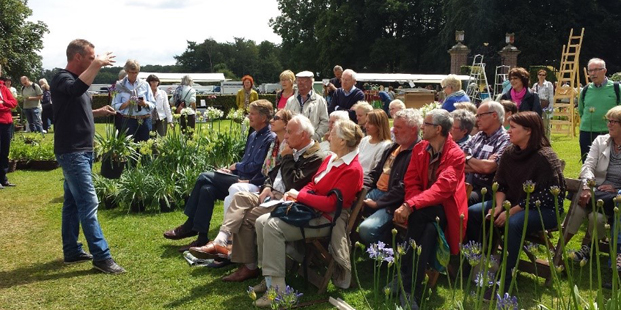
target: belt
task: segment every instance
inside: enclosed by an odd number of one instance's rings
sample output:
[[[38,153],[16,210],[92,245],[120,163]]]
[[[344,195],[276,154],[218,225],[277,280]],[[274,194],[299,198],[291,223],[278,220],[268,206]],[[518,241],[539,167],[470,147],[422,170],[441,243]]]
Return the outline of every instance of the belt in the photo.
[[[122,114],[122,115],[124,118],[137,119],[144,119],[149,118],[152,116],[150,115],[140,115],[136,116],[130,115],[126,115]]]

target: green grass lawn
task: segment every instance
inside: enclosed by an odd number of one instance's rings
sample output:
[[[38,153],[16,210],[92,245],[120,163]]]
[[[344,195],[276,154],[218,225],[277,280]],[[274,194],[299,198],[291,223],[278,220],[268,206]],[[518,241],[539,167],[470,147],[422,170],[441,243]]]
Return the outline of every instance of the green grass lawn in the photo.
[[[259,280],[250,280],[243,283],[224,283],[219,278],[231,272],[232,268],[220,270],[189,266],[177,251],[177,247],[189,241],[170,241],[162,237],[162,232],[180,224],[186,219],[181,210],[159,214],[129,214],[116,210],[100,210],[99,218],[113,256],[128,272],[117,276],[104,275],[93,270],[90,263],[67,266],[62,264],[62,248],[60,232],[63,194],[61,168],[49,172],[19,171],[9,174],[10,181],[19,186],[0,191],[0,309],[152,309],[173,308],[196,309],[252,309],[251,303],[246,293],[247,286],[256,284]],[[364,289],[339,290],[330,285],[327,294],[318,295],[312,286],[306,287],[303,280],[290,276],[287,283],[304,293],[302,303],[332,296],[342,298],[357,309],[367,309],[363,296],[372,300],[371,286],[372,266],[369,260],[359,260],[358,266]],[[518,280],[520,308],[533,309],[541,300],[548,306],[552,305],[552,299],[562,296],[567,299],[567,287],[559,294],[543,286],[543,281],[528,275],[519,275]],[[580,168],[578,138],[554,136],[553,147],[566,162],[565,176],[577,177]],[[446,277],[441,277],[428,305],[435,309],[448,309],[453,300]],[[589,290],[588,269],[583,269],[581,277],[577,266],[576,273],[582,295],[595,292]],[[219,202],[214,213],[210,235],[214,238],[222,219],[222,208]],[[312,305],[309,309],[332,309],[330,303]],[[576,248],[580,238],[575,238],[569,246]],[[99,162],[93,170],[99,172]],[[98,132],[104,125],[97,124]],[[605,274],[610,277],[607,267]],[[463,294],[458,290],[456,296]]]

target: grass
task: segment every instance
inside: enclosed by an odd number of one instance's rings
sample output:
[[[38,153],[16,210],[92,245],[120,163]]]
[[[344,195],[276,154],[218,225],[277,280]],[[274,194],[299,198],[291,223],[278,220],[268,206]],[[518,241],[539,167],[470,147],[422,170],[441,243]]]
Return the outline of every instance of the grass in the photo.
[[[63,193],[61,168],[49,172],[17,171],[9,174],[10,181],[19,186],[0,191],[0,258],[0,309],[166,309],[173,308],[196,309],[251,309],[251,303],[245,292],[248,286],[256,284],[259,280],[250,280],[243,283],[226,283],[219,280],[232,269],[216,270],[198,267],[190,268],[176,248],[192,240],[172,241],[162,238],[162,232],[178,225],[186,219],[182,211],[158,214],[129,214],[116,210],[100,210],[98,215],[113,256],[129,272],[116,276],[105,275],[92,270],[90,263],[66,266],[62,262],[62,246],[60,233]],[[357,309],[368,309],[361,294],[372,300],[371,264],[370,260],[358,260],[358,267],[364,289],[339,290],[330,285],[327,294],[318,295],[312,286],[305,287],[304,280],[290,277],[287,283],[304,293],[302,302],[326,299],[330,296],[342,298]],[[543,280],[527,275],[519,275],[518,280],[520,308],[535,308],[541,298],[549,307],[558,294],[543,286]],[[554,136],[553,147],[566,163],[565,176],[577,178],[580,168],[577,138]],[[433,309],[448,309],[452,302],[451,294],[446,277],[441,277],[429,303]],[[588,301],[595,292],[588,288],[588,269],[583,269],[581,278],[576,268],[576,276],[581,293]],[[210,237],[214,238],[222,218],[222,208],[219,202],[213,216]],[[306,309],[332,309],[329,303],[312,305]],[[570,248],[578,248],[579,236],[573,239]],[[98,172],[100,163],[95,163],[94,171]],[[97,124],[97,131],[102,130],[103,125]],[[609,269],[605,268],[607,277],[611,277]],[[463,294],[458,290],[456,299]],[[605,256],[601,262],[608,263]]]

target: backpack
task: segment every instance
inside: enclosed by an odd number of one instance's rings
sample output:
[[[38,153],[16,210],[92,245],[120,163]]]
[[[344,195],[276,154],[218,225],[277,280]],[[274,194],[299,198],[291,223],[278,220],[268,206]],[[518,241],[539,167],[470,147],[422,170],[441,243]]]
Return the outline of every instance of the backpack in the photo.
[[[35,84],[33,83],[31,83],[31,86],[35,92],[36,94],[36,91]],[[25,88],[25,86],[22,86],[21,88],[21,92],[22,94]]]
[[[618,106],[620,102],[620,87],[619,82],[614,82],[613,85],[617,101],[616,99],[616,102]],[[585,87],[582,91],[581,98],[582,102],[584,103],[585,96],[587,91],[589,88],[588,86],[593,83],[591,83]]]

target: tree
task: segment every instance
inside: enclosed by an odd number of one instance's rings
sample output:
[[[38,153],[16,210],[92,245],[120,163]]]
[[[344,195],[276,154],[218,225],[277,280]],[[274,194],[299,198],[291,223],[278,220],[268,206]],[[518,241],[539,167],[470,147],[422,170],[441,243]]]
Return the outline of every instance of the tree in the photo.
[[[27,21],[27,18],[32,15],[32,11],[27,5],[27,0],[1,0],[0,5],[0,65],[5,74],[16,78],[23,75],[31,77],[32,80],[42,72],[42,62],[41,57],[36,53],[43,48],[43,38],[44,34],[49,32],[46,24],[40,21],[34,22]]]

